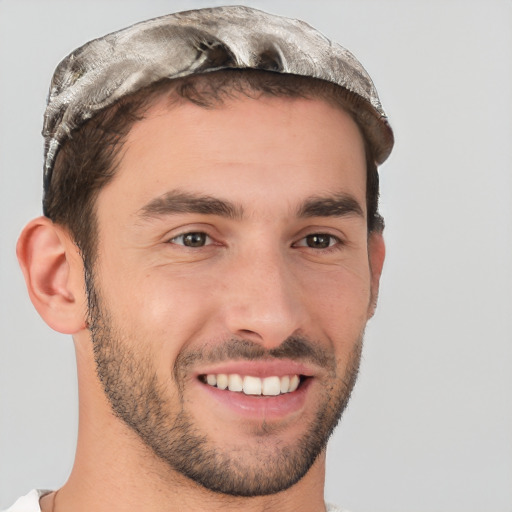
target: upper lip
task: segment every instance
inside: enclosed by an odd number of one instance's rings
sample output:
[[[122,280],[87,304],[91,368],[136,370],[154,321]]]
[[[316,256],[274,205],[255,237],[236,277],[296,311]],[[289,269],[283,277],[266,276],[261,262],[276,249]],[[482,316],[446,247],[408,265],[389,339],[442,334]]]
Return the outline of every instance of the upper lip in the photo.
[[[316,372],[308,365],[304,363],[288,360],[274,360],[247,361],[232,361],[219,363],[202,368],[195,371],[196,376],[212,374],[237,374],[245,376],[251,376],[263,378],[273,376],[282,377],[288,375],[300,375],[308,377],[314,376]]]

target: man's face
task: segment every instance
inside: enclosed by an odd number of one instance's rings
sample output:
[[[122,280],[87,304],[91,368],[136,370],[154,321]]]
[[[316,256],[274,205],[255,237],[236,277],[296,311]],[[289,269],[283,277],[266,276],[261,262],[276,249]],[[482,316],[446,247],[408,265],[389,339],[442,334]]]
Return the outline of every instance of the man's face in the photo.
[[[98,372],[114,412],[172,469],[215,491],[247,496],[275,493],[295,483],[307,472],[324,447],[345,406],[356,377],[364,328],[372,309],[372,276],[369,262],[365,199],[366,169],[364,145],[356,125],[346,113],[320,100],[277,98],[257,99],[241,98],[209,111],[189,103],[169,108],[162,99],[129,132],[116,178],[100,192],[97,203],[99,244],[93,279],[89,285],[91,326]]]

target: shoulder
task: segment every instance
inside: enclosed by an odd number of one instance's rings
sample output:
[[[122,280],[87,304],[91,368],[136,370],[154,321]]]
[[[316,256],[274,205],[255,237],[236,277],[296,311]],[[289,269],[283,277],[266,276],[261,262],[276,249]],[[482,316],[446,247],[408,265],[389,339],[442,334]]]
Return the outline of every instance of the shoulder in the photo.
[[[34,490],[22,497],[21,497],[9,508],[1,512],[40,512],[39,499],[50,491],[44,490]]]

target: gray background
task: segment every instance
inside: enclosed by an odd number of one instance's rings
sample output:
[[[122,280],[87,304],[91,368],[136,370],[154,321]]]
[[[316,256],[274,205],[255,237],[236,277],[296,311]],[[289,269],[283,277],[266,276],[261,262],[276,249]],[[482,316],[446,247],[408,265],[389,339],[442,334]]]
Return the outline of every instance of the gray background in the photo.
[[[373,76],[397,135],[395,152],[382,169],[382,209],[387,221],[388,260],[383,274],[380,307],[368,329],[361,376],[352,403],[330,445],[326,497],[356,512],[512,512],[512,272],[511,268],[512,220],[512,2],[495,0],[475,1],[426,0],[262,1],[245,2],[272,12],[303,18],[353,51]],[[181,9],[240,2],[190,1],[40,1],[0,0],[0,509],[35,486],[53,488],[62,484],[72,465],[77,422],[75,366],[71,339],[46,327],[30,305],[14,255],[15,240],[22,226],[40,211],[42,144],[40,130],[45,98],[52,71],[61,58],[83,42],[142,19]]]

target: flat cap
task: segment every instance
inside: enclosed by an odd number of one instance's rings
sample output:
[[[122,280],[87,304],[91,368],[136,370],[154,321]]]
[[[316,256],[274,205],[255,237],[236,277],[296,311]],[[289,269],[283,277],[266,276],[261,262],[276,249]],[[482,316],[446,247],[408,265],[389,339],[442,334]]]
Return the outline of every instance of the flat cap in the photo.
[[[334,83],[352,93],[353,114],[372,149],[376,162],[380,165],[389,155],[393,145],[393,134],[371,78],[355,57],[347,50],[327,38],[304,22],[273,15],[243,6],[227,6],[180,12],[145,21],[87,43],[70,54],[59,64],[52,79],[44,121],[43,135],[45,140],[44,182],[46,190],[49,186],[57,152],[68,137],[86,121],[124,97],[165,78],[172,79],[224,69],[254,69],[312,77]]]

